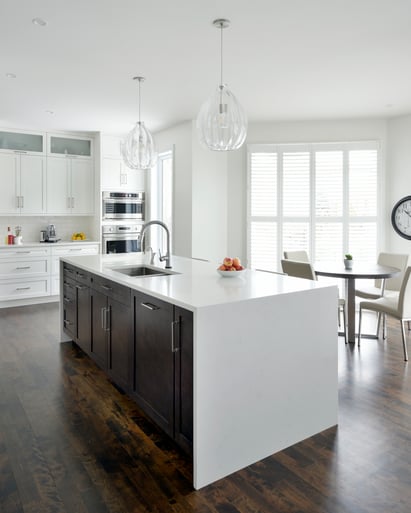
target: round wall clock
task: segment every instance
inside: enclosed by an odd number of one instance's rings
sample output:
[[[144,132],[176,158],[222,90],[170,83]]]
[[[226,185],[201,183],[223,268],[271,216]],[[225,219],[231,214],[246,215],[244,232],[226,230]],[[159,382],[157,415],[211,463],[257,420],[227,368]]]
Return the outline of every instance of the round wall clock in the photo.
[[[393,227],[398,234],[404,238],[411,240],[411,196],[406,196],[397,202],[392,211],[391,220]]]

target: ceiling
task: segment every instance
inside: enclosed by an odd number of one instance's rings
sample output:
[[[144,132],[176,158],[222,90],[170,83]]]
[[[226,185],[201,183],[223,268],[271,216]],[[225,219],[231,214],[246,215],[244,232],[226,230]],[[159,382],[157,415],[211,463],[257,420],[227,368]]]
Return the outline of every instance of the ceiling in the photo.
[[[211,25],[214,19],[224,17],[231,20],[231,25],[224,33],[224,80],[245,108],[250,121],[306,120],[361,117],[389,117],[411,113],[411,0],[93,0],[1,0],[0,8],[0,126],[82,131],[127,132],[137,119],[138,106],[137,85],[131,78],[137,74],[147,77],[142,87],[142,118],[152,132],[195,117],[202,102],[210,96],[219,82],[220,33]],[[43,27],[31,23],[36,16],[47,20],[47,25]],[[6,78],[9,73],[15,74],[17,78]]]

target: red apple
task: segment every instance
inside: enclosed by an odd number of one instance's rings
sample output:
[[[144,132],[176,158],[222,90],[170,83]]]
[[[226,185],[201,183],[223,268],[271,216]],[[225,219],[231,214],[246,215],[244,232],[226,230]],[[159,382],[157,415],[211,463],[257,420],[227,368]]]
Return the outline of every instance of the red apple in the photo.
[[[233,263],[233,259],[230,257],[225,257],[223,261],[223,264],[227,267],[232,267]]]
[[[225,271],[226,269],[225,264],[224,266],[223,264],[219,266],[218,269],[218,270]]]
[[[244,270],[244,267],[241,265],[240,265],[236,267],[236,270],[239,271]]]

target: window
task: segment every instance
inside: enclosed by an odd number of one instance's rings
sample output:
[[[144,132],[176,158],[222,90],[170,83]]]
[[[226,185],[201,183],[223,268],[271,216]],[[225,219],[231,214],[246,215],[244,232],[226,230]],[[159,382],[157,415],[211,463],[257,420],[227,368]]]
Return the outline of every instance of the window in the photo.
[[[306,250],[313,261],[340,261],[346,252],[352,253],[357,261],[375,260],[378,247],[378,229],[379,154],[377,142],[356,143],[293,145],[253,145],[249,147],[248,162],[248,235],[247,239],[248,265],[253,268],[277,270],[284,250]]]
[[[169,151],[158,154],[157,166],[150,171],[150,220],[159,220],[165,223],[170,231],[170,245],[172,249],[173,205],[173,151]],[[155,253],[160,248],[164,254],[166,250],[166,235],[164,230],[156,226],[151,226],[151,244]]]

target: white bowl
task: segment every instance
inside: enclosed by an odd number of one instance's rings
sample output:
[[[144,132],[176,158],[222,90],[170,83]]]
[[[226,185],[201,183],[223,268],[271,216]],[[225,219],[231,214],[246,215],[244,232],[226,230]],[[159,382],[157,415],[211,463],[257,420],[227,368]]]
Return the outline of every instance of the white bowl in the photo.
[[[220,275],[221,276],[229,278],[232,278],[239,277],[245,273],[246,269],[241,270],[237,271],[225,271],[218,269],[217,270],[217,271]]]

